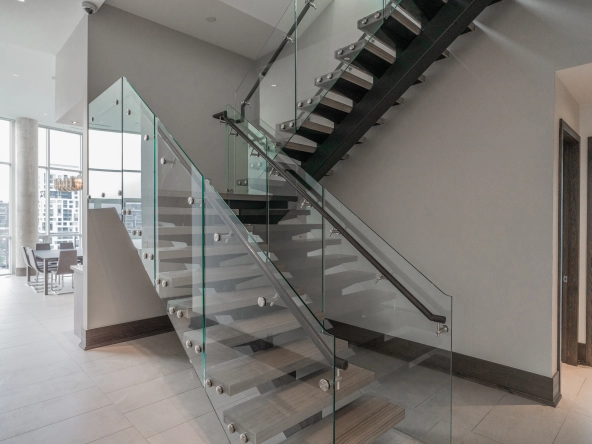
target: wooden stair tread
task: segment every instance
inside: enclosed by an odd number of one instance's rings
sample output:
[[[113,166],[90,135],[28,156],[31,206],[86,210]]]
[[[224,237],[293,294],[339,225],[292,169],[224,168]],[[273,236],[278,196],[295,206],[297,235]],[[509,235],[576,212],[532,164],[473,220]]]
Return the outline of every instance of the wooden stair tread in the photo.
[[[276,335],[300,328],[300,325],[288,309],[284,309],[273,313],[249,319],[236,321],[228,324],[221,324],[205,328],[208,342],[213,342],[220,343],[228,347],[233,347],[247,343],[259,339],[267,339],[272,336]],[[201,329],[188,332],[191,336],[201,337]],[[321,322],[324,318],[323,313],[315,313],[316,318]],[[306,307],[301,310],[307,311]]]
[[[311,340],[307,338],[241,357],[209,368],[209,373],[214,385],[222,385],[225,394],[232,396],[264,383],[270,381],[307,366],[320,362],[326,364],[321,353]],[[348,348],[347,342],[336,338],[336,355]]]
[[[300,127],[301,128],[305,128],[310,130],[319,132],[327,134],[332,134],[333,130],[333,128],[319,123],[308,121],[310,120],[305,120]]]
[[[371,444],[390,429],[402,421],[405,417],[405,410],[401,407],[397,406],[379,398],[369,395],[364,395],[336,412],[335,419],[335,444]],[[293,435],[282,443],[286,444],[333,444],[333,415],[329,415],[322,420],[308,427]]]
[[[210,314],[227,311],[239,308],[256,305],[259,297],[264,297],[268,298],[273,297],[276,293],[273,287],[266,286],[230,292],[225,292],[207,295],[205,299],[206,314]],[[176,309],[191,309],[196,300],[201,309],[202,300],[202,296],[198,296],[168,301],[167,308],[172,307]]]
[[[284,149],[287,149],[300,151],[308,153],[314,153],[318,147],[304,144],[302,144],[290,141],[284,147]]]
[[[244,265],[217,267],[206,268],[206,282],[212,282],[229,281],[235,279],[254,277],[262,275],[261,269],[255,264]],[[163,280],[167,281],[169,287],[174,287],[201,284],[203,280],[202,270],[179,270],[160,273],[159,277]]]
[[[257,397],[224,411],[224,422],[228,424],[233,423],[238,433],[246,433],[250,441],[256,444],[261,443],[314,415],[333,403],[333,391],[323,392],[319,387],[320,379],[333,380],[333,370],[315,373],[300,380],[279,388],[267,394]],[[363,388],[374,381],[374,373],[351,364],[347,371],[343,371],[340,390],[335,391],[336,402]]]

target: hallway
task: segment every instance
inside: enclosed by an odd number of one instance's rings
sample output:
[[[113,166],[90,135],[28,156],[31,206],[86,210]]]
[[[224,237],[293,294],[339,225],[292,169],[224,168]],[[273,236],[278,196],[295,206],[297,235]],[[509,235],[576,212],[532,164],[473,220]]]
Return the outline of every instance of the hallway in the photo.
[[[213,407],[174,332],[84,352],[79,348],[77,339],[72,333],[73,295],[43,296],[24,286],[24,278],[0,277],[0,443],[87,444],[145,444],[176,443],[216,444],[229,443],[228,437],[238,439],[237,435],[227,435],[216,418],[222,407],[247,400],[242,394],[232,398],[222,395]],[[563,366],[563,398],[556,410],[514,395],[457,378],[453,378],[453,443],[465,444],[590,444],[592,435],[592,368]],[[444,391],[450,390],[441,384],[442,374],[426,369],[420,373],[426,385],[423,399],[414,399],[414,405],[406,406],[406,419],[376,442],[380,444],[442,444],[448,431],[446,412],[438,405]],[[401,387],[387,378],[382,384],[383,396],[401,396]]]

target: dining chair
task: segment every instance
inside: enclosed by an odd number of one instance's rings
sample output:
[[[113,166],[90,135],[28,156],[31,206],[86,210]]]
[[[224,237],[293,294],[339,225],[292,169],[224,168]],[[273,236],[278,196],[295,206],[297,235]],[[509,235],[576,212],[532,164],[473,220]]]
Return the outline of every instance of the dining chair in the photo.
[[[57,266],[56,268],[51,270],[52,278],[52,294],[58,294],[71,293],[72,291],[61,292],[59,293],[55,290],[63,290],[64,286],[64,276],[69,275],[73,278],[73,270],[70,268],[78,264],[78,255],[76,250],[64,250],[60,251]],[[62,287],[57,287],[56,283],[61,278]],[[72,290],[74,287],[73,279],[72,278]]]
[[[37,243],[35,247],[35,250],[50,250],[51,248],[51,247],[50,243]]]
[[[70,249],[74,249],[74,245],[73,242],[64,242],[59,244],[59,249],[61,250]]]
[[[43,284],[38,281],[38,277],[39,275],[36,269],[32,264],[27,250],[27,247],[23,246],[22,247],[22,252],[25,262],[26,265],[28,269],[32,269],[35,271],[36,275],[36,280],[34,281],[27,281],[25,284],[28,286],[32,287],[37,290],[43,285]]]
[[[32,266],[32,267],[36,272],[36,283],[44,284],[40,279],[40,275],[44,275],[44,262],[36,258],[33,250],[29,248],[25,248],[29,257],[29,262]],[[50,263],[48,266],[48,273],[55,269],[55,265]],[[43,291],[42,288],[38,288],[34,287],[38,292]]]

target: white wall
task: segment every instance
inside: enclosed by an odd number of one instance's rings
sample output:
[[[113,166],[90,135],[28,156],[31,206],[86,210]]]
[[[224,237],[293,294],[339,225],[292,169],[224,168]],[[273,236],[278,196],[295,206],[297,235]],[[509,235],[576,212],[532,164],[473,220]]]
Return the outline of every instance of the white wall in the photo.
[[[56,57],[55,106],[55,120],[68,125],[73,121],[82,122],[83,109],[86,105],[87,85],[88,45],[88,16],[84,16],[72,34],[58,53]]]
[[[234,92],[251,65],[252,61],[223,49],[105,4],[89,21],[89,101],[93,100],[120,77],[126,77],[156,114],[164,123],[206,177],[211,178],[215,188],[225,190],[225,153],[226,147],[224,127],[213,119],[211,115],[224,110],[226,103],[233,103]]]
[[[411,89],[405,96],[407,103],[388,112],[386,125],[370,130],[367,144],[353,148],[351,160],[340,162],[335,169],[335,176],[326,179],[323,184],[454,299],[453,348],[458,352],[550,377],[556,371],[556,250],[557,212],[556,199],[557,144],[554,105],[556,70],[592,62],[592,49],[588,33],[582,31],[592,19],[589,0],[506,0],[487,9],[477,20],[478,31],[460,37],[451,47],[452,58],[437,63],[426,72],[427,83]]]

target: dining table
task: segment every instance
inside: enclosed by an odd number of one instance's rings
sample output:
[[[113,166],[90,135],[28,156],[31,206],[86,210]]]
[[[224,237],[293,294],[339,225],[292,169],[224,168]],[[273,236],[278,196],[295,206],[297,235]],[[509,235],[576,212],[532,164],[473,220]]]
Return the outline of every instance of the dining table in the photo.
[[[33,250],[34,255],[37,260],[43,261],[44,279],[44,294],[48,296],[48,273],[49,263],[58,261],[60,252],[63,251],[68,251],[64,249],[51,249],[49,250]],[[77,252],[79,262],[82,263],[83,256],[83,252],[82,248],[79,248],[74,250],[78,251]]]

